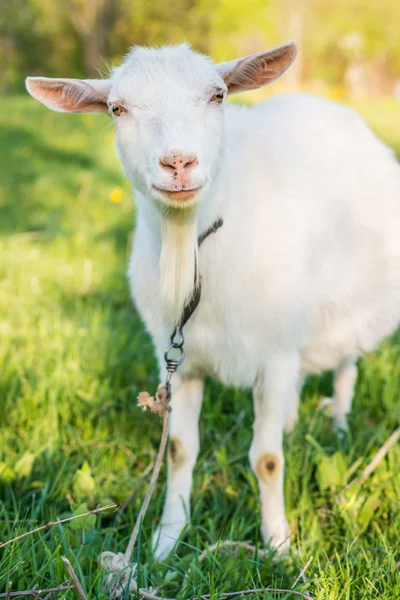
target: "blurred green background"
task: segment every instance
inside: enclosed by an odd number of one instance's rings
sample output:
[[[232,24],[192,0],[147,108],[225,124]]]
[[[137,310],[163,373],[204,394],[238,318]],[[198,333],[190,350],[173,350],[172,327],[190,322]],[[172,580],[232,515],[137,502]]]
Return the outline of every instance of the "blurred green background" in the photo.
[[[392,95],[397,88],[399,96],[400,60],[399,25],[400,21],[400,2],[395,0],[174,0],[169,2],[141,0],[14,0],[3,1],[0,11],[0,91],[7,93],[22,90],[25,75],[39,75],[72,77],[97,76],[119,61],[129,47],[136,44],[155,45],[188,41],[199,51],[211,54],[215,60],[224,60],[259,51],[292,39],[298,42],[301,52],[300,59],[285,79],[285,85],[294,87],[305,86],[310,89],[338,95],[365,96]]]

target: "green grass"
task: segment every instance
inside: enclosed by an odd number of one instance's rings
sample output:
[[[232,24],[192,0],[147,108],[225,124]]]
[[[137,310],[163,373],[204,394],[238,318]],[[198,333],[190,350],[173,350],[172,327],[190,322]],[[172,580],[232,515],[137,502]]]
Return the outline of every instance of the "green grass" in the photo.
[[[29,98],[1,99],[0,226],[0,479],[1,485],[0,538],[3,542],[51,520],[71,515],[82,504],[91,508],[113,501],[121,504],[148,463],[154,459],[161,430],[159,418],[140,411],[135,404],[138,390],[154,390],[158,382],[152,345],[130,301],[125,273],[134,217],[129,187],[122,175],[113,145],[113,134],[104,116],[67,116],[49,112]],[[290,558],[274,561],[273,553],[263,562],[255,555],[221,553],[198,565],[197,556],[208,544],[223,539],[259,541],[259,517],[256,482],[248,465],[247,454],[251,439],[252,406],[250,394],[207,382],[201,425],[202,450],[195,473],[192,524],[176,554],[163,564],[154,563],[149,540],[161,513],[165,478],[163,473],[140,535],[140,584],[157,586],[165,596],[211,593],[263,586],[290,587],[311,554],[314,558],[308,570],[308,589],[316,600],[394,599],[400,597],[400,448],[394,447],[361,489],[355,488],[344,496],[338,492],[363,469],[400,421],[400,339],[398,335],[362,361],[348,441],[342,441],[332,432],[329,420],[317,410],[318,398],[330,392],[330,375],[311,379],[304,392],[299,425],[286,440],[286,498],[288,519],[295,534]],[[53,527],[0,549],[0,591],[5,591],[11,579],[14,590],[55,586],[67,578],[59,557],[66,555],[72,562],[90,598],[103,598],[103,578],[97,559],[102,550],[124,551],[148,483],[143,482],[123,518],[117,525],[113,514]],[[400,104],[376,102],[358,107],[382,136],[400,151]],[[190,565],[194,568],[186,592],[179,592],[183,578]],[[122,202],[111,203],[110,195],[117,185],[122,187]],[[232,433],[238,414],[243,419]]]

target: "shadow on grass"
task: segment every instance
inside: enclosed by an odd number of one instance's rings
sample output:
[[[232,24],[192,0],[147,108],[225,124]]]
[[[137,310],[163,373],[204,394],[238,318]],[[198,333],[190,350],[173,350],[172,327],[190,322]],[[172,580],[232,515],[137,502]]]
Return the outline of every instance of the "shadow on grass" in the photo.
[[[6,177],[15,177],[17,182],[26,181],[32,181],[36,176],[36,171],[30,167],[30,160],[21,161],[21,149],[26,149],[28,148],[32,150],[32,158],[39,158],[49,163],[58,162],[63,165],[67,164],[71,164],[76,167],[85,168],[89,168],[93,167],[95,163],[91,157],[84,153],[65,149],[61,150],[44,142],[43,138],[40,134],[36,135],[30,130],[17,125],[9,125],[2,128],[0,134],[0,146],[4,149],[7,160],[4,164],[4,173],[1,174]],[[13,158],[19,159],[14,161]]]
[[[4,192],[4,196],[0,195],[0,234],[31,231],[46,231],[52,234],[61,231],[59,223],[63,209],[62,199],[57,196],[57,191],[50,189],[44,191],[42,200],[38,201],[38,194],[33,194],[31,188],[43,177],[57,175],[58,186],[69,195],[77,196],[77,175],[83,171],[93,172],[97,166],[99,177],[107,180],[116,186],[119,182],[114,173],[102,167],[100,172],[97,161],[87,152],[57,148],[53,145],[46,143],[39,129],[37,134],[28,129],[18,125],[7,125],[0,128],[0,149],[5,158],[0,162],[0,179]]]

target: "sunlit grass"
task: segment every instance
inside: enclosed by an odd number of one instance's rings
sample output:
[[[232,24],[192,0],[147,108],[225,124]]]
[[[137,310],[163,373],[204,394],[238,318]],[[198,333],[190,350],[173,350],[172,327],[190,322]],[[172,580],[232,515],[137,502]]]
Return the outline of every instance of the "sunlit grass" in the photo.
[[[113,144],[113,133],[105,117],[53,114],[27,98],[1,100],[0,139],[2,152],[0,202],[0,478],[1,484],[0,537],[3,541],[56,518],[71,514],[81,503],[91,507],[113,501],[121,503],[155,454],[160,432],[159,420],[136,408],[137,391],[157,386],[157,370],[150,341],[130,301],[125,272],[134,218],[130,190],[120,171]],[[207,544],[223,539],[258,541],[259,519],[256,483],[248,465],[247,454],[251,439],[252,406],[249,392],[228,390],[208,381],[201,425],[202,453],[196,469],[193,499],[193,523],[177,554],[164,565],[153,564],[149,540],[162,508],[164,477],[160,482],[141,534],[141,585],[157,585],[166,596],[177,595],[186,569],[194,566],[187,595],[264,586],[290,587],[311,554],[314,558],[307,572],[310,592],[316,600],[400,598],[400,449],[394,447],[362,488],[343,497],[338,492],[363,468],[400,421],[400,364],[398,339],[389,341],[362,362],[348,442],[338,440],[328,421],[317,409],[318,397],[329,392],[329,376],[310,380],[304,393],[299,426],[286,440],[286,497],[289,521],[295,534],[292,557],[275,561],[241,553],[235,559],[230,552],[211,557],[199,567],[195,559]],[[90,598],[103,598],[102,579],[97,559],[102,549],[124,550],[145,490],[144,481],[121,522],[102,514],[83,528],[76,522],[42,532],[0,549],[0,588],[3,592],[11,579],[15,590],[52,586],[66,579],[59,557],[66,554],[74,565]],[[400,150],[400,104],[389,102],[364,103],[357,106],[386,141]],[[224,438],[244,411],[243,419],[231,435]]]

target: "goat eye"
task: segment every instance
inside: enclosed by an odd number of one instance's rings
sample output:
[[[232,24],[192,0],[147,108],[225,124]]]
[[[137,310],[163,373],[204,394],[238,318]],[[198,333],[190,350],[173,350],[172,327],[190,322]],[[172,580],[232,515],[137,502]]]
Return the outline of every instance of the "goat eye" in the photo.
[[[112,105],[111,110],[114,116],[118,117],[122,114],[123,110],[122,106],[118,105]]]
[[[221,92],[217,92],[219,93],[215,93],[210,99],[211,102],[222,103],[224,99],[224,94]]]

